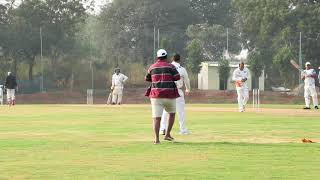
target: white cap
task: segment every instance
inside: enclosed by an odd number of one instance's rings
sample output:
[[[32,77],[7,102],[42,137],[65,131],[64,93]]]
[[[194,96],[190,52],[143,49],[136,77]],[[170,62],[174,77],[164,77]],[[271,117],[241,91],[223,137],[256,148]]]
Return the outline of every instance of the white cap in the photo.
[[[12,73],[10,72],[6,73],[8,74],[8,76]]]
[[[310,65],[312,64],[310,62],[306,62],[305,65],[305,66]]]
[[[158,59],[159,57],[163,57],[167,56],[167,54],[166,50],[162,49],[161,49],[157,51],[157,55]]]

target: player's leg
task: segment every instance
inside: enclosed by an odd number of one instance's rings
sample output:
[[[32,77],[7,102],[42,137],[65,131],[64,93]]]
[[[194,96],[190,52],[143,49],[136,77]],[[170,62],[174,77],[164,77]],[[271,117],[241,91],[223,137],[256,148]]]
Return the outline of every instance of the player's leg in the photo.
[[[117,103],[118,95],[118,89],[116,88],[115,87],[112,93],[112,103],[113,105]]]
[[[317,92],[315,87],[310,87],[310,92],[313,102],[314,107],[317,109],[318,109],[318,101]]]
[[[162,115],[161,120],[160,133],[163,135],[165,135],[167,124],[168,126],[168,117],[169,115],[164,109]]]
[[[243,102],[242,89],[237,89],[237,94],[238,98],[237,96],[238,104],[239,112],[243,112]]]
[[[165,137],[165,140],[172,141],[175,139],[171,136],[171,131],[174,124],[175,119],[176,107],[176,99],[163,99],[163,101],[164,109],[169,113],[169,117],[168,124]]]
[[[249,92],[248,88],[244,89],[243,90],[243,110],[245,110],[245,107],[249,99]]]
[[[155,139],[154,142],[156,144],[160,143],[159,134],[160,129],[161,115],[163,111],[163,106],[160,101],[162,100],[160,99],[150,98],[152,109],[153,126],[153,127]]]
[[[182,96],[176,99],[176,107],[178,115],[180,128],[180,134],[189,134],[186,124],[185,109],[185,100],[183,96]]]
[[[11,103],[11,90],[9,89],[7,89],[7,103],[10,107]]]
[[[306,105],[304,109],[310,109],[311,100],[310,99],[311,94],[309,88],[310,87],[305,87],[304,91],[305,90],[304,92],[305,104]]]
[[[15,89],[12,89],[11,96],[12,101],[12,105],[15,105]]]
[[[124,89],[119,89],[118,97],[117,102],[118,105],[122,104],[123,90]]]

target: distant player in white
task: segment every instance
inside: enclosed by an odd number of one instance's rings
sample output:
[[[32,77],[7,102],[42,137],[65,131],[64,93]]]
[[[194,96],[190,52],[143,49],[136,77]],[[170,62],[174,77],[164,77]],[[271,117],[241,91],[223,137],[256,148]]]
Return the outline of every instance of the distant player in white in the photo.
[[[3,97],[4,99],[3,94],[4,94],[3,89],[3,85],[0,85],[0,104],[3,105]]]
[[[318,101],[317,94],[315,86],[315,79],[317,76],[316,70],[312,69],[310,61],[305,64],[305,67],[306,69],[302,71],[301,75],[301,79],[304,80],[304,94],[306,107],[303,109],[311,109],[310,106],[311,102],[310,97],[311,96],[313,100],[313,104],[316,110],[317,108],[318,110]]]
[[[236,85],[237,94],[238,96],[237,101],[238,99],[239,112],[243,112],[245,111],[245,107],[249,98],[249,89],[247,83],[247,82],[250,77],[250,72],[248,68],[247,69],[242,61],[239,65],[239,67],[233,72],[232,81],[234,81]]]
[[[114,105],[116,104],[121,105],[122,101],[124,85],[125,81],[129,78],[120,72],[120,68],[116,68],[115,71],[115,72],[112,77],[112,84],[111,88],[112,92],[112,104]]]
[[[180,134],[189,134],[189,132],[186,125],[185,108],[185,102],[183,88],[185,85],[185,91],[186,95],[189,95],[190,91],[190,81],[186,69],[180,65],[180,56],[181,55],[178,54],[174,55],[172,64],[175,66],[180,75],[180,80],[175,82],[178,89],[178,90],[180,97],[176,99],[176,109],[179,116],[180,132]],[[161,131],[164,136],[166,131],[168,120],[168,113],[164,110],[162,115],[161,122],[160,133]]]

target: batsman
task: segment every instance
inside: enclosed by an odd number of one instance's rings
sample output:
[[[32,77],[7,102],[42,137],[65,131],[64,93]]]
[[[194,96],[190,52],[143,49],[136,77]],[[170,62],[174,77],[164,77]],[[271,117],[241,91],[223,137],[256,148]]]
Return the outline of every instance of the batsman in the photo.
[[[248,80],[250,76],[250,72],[248,68],[246,68],[244,63],[242,61],[239,65],[239,67],[233,72],[232,81],[234,81],[236,84],[236,88],[238,97],[237,100],[238,100],[239,112],[243,112],[245,111],[245,107],[249,98],[249,89],[247,83]]]
[[[317,92],[315,86],[315,80],[317,76],[317,74],[315,70],[311,67],[311,63],[310,62],[306,62],[305,67],[306,69],[302,71],[301,75],[301,79],[304,80],[304,89],[305,105],[306,105],[304,109],[309,110],[307,109],[311,109],[310,106],[311,103],[310,96],[312,97],[313,103],[315,109],[318,109],[318,101]]]

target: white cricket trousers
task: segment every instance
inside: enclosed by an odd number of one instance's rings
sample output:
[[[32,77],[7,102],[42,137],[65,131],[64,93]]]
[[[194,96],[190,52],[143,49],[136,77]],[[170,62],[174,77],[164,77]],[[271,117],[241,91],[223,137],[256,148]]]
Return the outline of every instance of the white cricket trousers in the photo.
[[[240,88],[242,89],[237,89],[237,91],[238,99],[237,97],[238,103],[239,111],[243,111],[246,109],[244,109],[248,101],[249,97],[249,92],[248,88]]]
[[[318,106],[318,101],[317,92],[315,86],[306,86],[308,87],[304,87],[304,94],[306,107],[310,107],[311,102],[310,97],[311,96],[313,101],[313,105],[316,106]]]
[[[7,89],[7,101],[8,103],[14,101],[15,99],[15,89]]]
[[[119,104],[123,103],[122,102],[123,92],[123,87],[120,87],[116,86],[113,91],[112,94],[112,103]]]
[[[185,106],[185,102],[184,95],[183,91],[180,89],[178,89],[180,97],[176,99],[176,114],[178,114],[180,127],[180,132],[183,133],[188,132],[188,130],[186,124]],[[168,116],[169,114],[164,110],[162,115],[161,122],[160,131],[165,131],[163,130],[167,129],[168,121]]]

